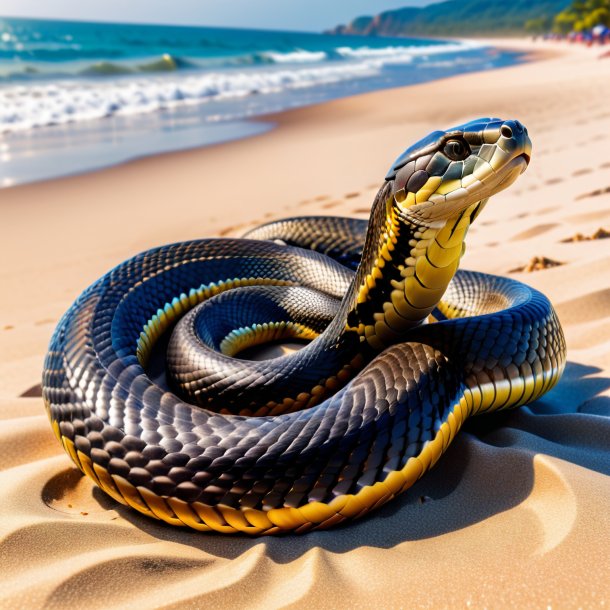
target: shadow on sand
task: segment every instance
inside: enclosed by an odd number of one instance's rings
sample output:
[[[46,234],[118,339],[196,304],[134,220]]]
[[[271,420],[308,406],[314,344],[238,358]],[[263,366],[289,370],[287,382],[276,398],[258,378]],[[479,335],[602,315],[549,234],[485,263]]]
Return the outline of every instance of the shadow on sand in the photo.
[[[116,510],[136,527],[156,538],[192,547],[221,558],[235,559],[249,549],[262,544],[271,560],[280,563],[290,562],[316,546],[338,554],[365,546],[391,548],[403,542],[428,538],[465,528],[518,505],[531,494],[534,483],[533,457],[538,453],[565,460],[586,468],[610,475],[610,452],[607,441],[610,436],[610,418],[587,412],[578,412],[581,405],[591,404],[600,392],[610,388],[610,378],[595,376],[601,369],[569,362],[563,379],[556,388],[541,400],[515,411],[475,418],[467,423],[435,468],[409,490],[369,516],[327,531],[313,532],[303,536],[287,536],[251,539],[243,536],[228,536],[217,534],[199,534],[154,521],[114,502],[98,489],[94,489],[94,497],[103,508]]]

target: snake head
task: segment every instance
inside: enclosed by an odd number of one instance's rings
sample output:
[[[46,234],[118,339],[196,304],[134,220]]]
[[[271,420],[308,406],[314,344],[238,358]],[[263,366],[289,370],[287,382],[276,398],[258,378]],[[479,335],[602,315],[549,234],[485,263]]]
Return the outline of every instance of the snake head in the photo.
[[[415,224],[433,226],[510,186],[527,167],[530,160],[532,144],[526,129],[519,121],[494,118],[480,118],[447,130],[433,132],[403,152],[394,163],[385,179],[392,183],[393,202],[400,216]]]

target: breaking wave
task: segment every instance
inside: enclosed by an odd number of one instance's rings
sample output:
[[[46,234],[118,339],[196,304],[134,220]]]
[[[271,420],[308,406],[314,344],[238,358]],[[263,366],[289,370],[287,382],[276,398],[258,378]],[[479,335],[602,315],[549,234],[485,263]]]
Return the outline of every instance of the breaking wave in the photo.
[[[361,78],[378,74],[386,65],[407,64],[431,55],[450,54],[475,48],[475,43],[449,43],[414,46],[390,46],[379,48],[338,46],[326,51],[296,49],[289,52],[268,51],[217,58],[184,58],[166,54],[154,58],[125,61],[97,61],[88,64],[69,62],[30,66],[21,64],[18,71],[0,78],[4,83],[0,88],[0,132],[24,131],[35,127],[63,124],[117,115],[140,114],[187,104],[203,103],[213,99],[235,98],[314,86]],[[457,55],[447,61],[456,61]]]
[[[294,70],[215,72],[172,78],[144,78],[115,80],[110,82],[69,80],[54,83],[0,88],[0,132],[21,131],[41,126],[62,124],[111,116],[117,114],[133,114],[150,112],[183,104],[201,103],[211,99],[241,97],[336,82],[370,75],[374,70],[364,62],[347,66],[324,66],[306,69]]]

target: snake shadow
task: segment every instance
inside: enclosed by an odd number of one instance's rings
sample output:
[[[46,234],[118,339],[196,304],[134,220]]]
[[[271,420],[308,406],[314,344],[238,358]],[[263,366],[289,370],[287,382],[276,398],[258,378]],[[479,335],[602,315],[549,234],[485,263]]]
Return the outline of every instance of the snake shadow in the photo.
[[[600,406],[596,404],[592,412],[578,410],[599,398],[599,393],[610,388],[610,378],[598,376],[602,369],[570,362],[559,384],[542,399],[515,411],[478,417],[468,422],[435,467],[410,489],[370,515],[327,531],[313,532],[301,536],[293,535],[263,538],[195,533],[154,521],[120,505],[115,504],[96,487],[94,494],[99,503],[116,510],[136,527],[156,538],[192,547],[221,558],[237,558],[252,547],[264,545],[266,554],[276,563],[289,563],[316,547],[336,553],[343,553],[364,546],[391,548],[403,542],[430,538],[462,529],[517,506],[531,494],[534,486],[533,458],[537,454],[549,455],[610,476],[610,452],[607,441],[610,436],[610,405],[606,405],[606,416],[599,415]]]

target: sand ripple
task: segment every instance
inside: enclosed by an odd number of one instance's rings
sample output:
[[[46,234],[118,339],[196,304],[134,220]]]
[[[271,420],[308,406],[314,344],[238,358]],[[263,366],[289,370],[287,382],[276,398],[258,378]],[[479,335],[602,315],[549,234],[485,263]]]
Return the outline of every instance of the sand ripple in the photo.
[[[461,568],[466,557],[478,559],[468,568],[480,579],[531,578],[530,569],[546,569],[558,561],[585,561],[592,554],[608,560],[607,545],[588,533],[595,514],[598,527],[610,527],[608,516],[610,461],[610,419],[582,413],[548,413],[549,405],[543,401],[521,411],[475,421],[460,435],[436,469],[410,491],[370,517],[346,527],[305,536],[255,540],[198,534],[157,523],[114,503],[69,465],[49,429],[41,427],[39,415],[3,421],[2,440],[13,453],[21,454],[0,476],[3,493],[0,551],[3,561],[4,586],[0,594],[0,605],[59,608],[68,605],[91,608],[122,607],[201,607],[262,608],[291,606],[330,607],[336,605],[375,604],[380,596],[397,601],[407,590],[413,603],[431,604],[448,598],[433,590],[422,591],[416,575],[433,571],[451,585],[455,603],[464,603],[468,591]],[[584,535],[589,544],[572,544]],[[580,378],[568,375],[568,381],[577,385]]]
[[[3,194],[3,259],[10,262],[2,272],[4,310],[0,332],[0,608],[275,608],[280,607],[319,608],[595,608],[610,605],[610,544],[610,309],[607,240],[561,243],[577,230],[588,236],[610,217],[610,166],[608,158],[610,63],[595,60],[595,50],[572,47],[562,58],[451,79],[451,104],[447,104],[447,80],[344,100],[283,116],[280,128],[261,138],[136,163],[87,176],[8,190]],[[262,217],[304,214],[361,212],[372,198],[370,182],[385,171],[385,156],[405,138],[491,112],[524,120],[536,144],[531,166],[516,186],[495,197],[469,237],[463,267],[501,274],[536,255],[566,263],[521,278],[550,295],[567,333],[569,363],[562,381],[544,399],[514,412],[481,418],[467,425],[432,472],[402,496],[364,520],[331,531],[269,539],[234,538],[182,530],[156,522],[113,502],[74,469],[52,434],[35,388],[52,325],[83,286],[135,251],[168,241],[202,236],[222,229],[211,208],[223,201],[223,218],[250,225]],[[242,197],[227,198],[227,184],[235,183],[235,170],[248,189],[247,207]],[[103,209],[94,222],[82,209]],[[70,248],[57,246],[69,227]],[[166,209],[171,200],[172,215],[149,213]],[[132,232],[146,218],[146,231]]]

